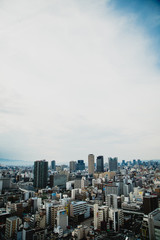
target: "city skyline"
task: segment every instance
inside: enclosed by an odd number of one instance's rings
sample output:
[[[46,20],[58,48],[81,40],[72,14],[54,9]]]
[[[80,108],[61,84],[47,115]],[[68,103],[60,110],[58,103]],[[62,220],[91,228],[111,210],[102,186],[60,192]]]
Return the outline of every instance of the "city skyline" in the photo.
[[[95,157],[102,155],[106,157],[117,156],[120,161],[138,159],[147,160],[160,158],[160,128],[159,124],[160,116],[160,97],[159,93],[160,87],[160,57],[160,52],[158,44],[160,39],[160,19],[159,15],[160,5],[158,1],[130,1],[106,0],[80,1],[76,0],[56,1],[35,0],[31,2],[26,0],[22,1],[18,0],[14,1],[7,0],[0,3],[0,62],[1,66],[0,85],[0,158],[21,160],[33,162],[37,159],[55,160],[59,164],[80,159],[87,161],[88,154],[94,152]]]

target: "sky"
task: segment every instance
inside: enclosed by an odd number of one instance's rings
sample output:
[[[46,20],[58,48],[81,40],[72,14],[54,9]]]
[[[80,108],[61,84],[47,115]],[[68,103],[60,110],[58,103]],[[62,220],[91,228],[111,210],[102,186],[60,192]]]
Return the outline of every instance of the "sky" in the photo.
[[[108,157],[118,157],[119,161],[123,159],[127,160],[140,159],[144,160],[155,159],[160,159],[160,52],[159,44],[160,38],[160,1],[148,0],[80,0],[0,0],[0,158],[21,160],[30,162],[41,159],[56,160],[57,164],[68,163],[69,161],[82,159],[87,162],[88,154],[92,153],[96,156],[103,155],[106,161]]]

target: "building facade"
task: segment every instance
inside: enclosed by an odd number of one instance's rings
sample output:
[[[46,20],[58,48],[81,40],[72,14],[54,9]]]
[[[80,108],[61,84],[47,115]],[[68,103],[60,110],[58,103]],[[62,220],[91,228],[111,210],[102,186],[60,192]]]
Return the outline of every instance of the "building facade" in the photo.
[[[111,158],[112,157],[108,158],[109,170],[112,171],[117,171],[118,167],[118,158],[117,157]]]
[[[40,189],[45,188],[47,186],[48,176],[48,162],[44,160],[37,160],[39,161],[35,161],[34,164],[34,187]]]
[[[70,173],[77,171],[76,170],[76,161],[70,161],[69,163]]]
[[[88,157],[88,173],[90,174],[94,174],[94,155],[93,154],[89,154]]]
[[[98,156],[97,159],[96,163],[97,171],[98,172],[104,172],[104,161],[103,156]]]

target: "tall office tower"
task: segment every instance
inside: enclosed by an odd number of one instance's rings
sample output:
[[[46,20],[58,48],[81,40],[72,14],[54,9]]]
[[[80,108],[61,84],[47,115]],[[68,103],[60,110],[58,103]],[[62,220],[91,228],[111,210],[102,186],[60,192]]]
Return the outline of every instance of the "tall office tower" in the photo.
[[[150,195],[148,196],[144,196],[143,199],[144,213],[144,214],[148,214],[153,211],[157,208],[158,208],[158,196],[154,195]]]
[[[6,219],[5,235],[5,239],[13,239],[15,237],[15,233],[17,232],[20,222],[20,218],[16,216],[12,216],[12,217]]]
[[[97,172],[104,172],[104,163],[103,156],[98,156],[97,159],[97,165],[96,163],[97,167]]]
[[[109,170],[112,171],[117,171],[118,167],[118,158],[117,157],[113,158],[109,157],[111,158],[108,158]]]
[[[77,171],[76,170],[76,161],[70,161],[69,164],[70,169],[70,173],[73,172]]]
[[[56,169],[56,162],[57,161],[53,160],[51,162],[51,169],[55,171]]]
[[[94,172],[94,155],[93,154],[89,154],[88,157],[88,172],[89,174],[93,174]]]
[[[85,165],[84,160],[78,160],[77,165],[77,170],[85,170]]]
[[[48,162],[44,160],[37,160],[39,161],[35,161],[34,164],[34,187],[37,188],[41,189],[46,187],[47,186],[48,174]]]

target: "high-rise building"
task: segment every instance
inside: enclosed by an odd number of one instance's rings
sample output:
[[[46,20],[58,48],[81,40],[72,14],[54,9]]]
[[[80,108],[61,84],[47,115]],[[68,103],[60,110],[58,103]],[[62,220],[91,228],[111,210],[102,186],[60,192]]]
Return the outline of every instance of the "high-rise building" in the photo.
[[[57,212],[61,210],[64,210],[64,206],[63,206],[59,204],[54,204],[53,206],[52,204],[51,211],[51,226],[54,228],[56,225],[57,216]]]
[[[76,161],[70,161],[69,165],[70,169],[70,173],[73,172],[77,171],[76,170]]]
[[[57,212],[57,227],[61,226],[60,227],[64,230],[62,231],[65,231],[68,225],[68,216],[66,210],[60,210],[58,211]]]
[[[143,199],[144,213],[144,214],[148,214],[153,211],[157,208],[158,208],[158,196],[156,195],[150,195],[148,196],[144,196]]]
[[[98,206],[98,204],[94,204],[94,230],[101,229],[101,226],[102,222],[105,222],[103,221],[107,222],[108,218],[108,208],[109,210],[108,206]]]
[[[88,157],[88,172],[89,174],[93,174],[94,172],[94,155],[93,154],[89,154]]]
[[[34,164],[34,187],[37,188],[41,189],[46,187],[47,186],[48,174],[48,162],[44,160],[37,160],[39,161],[35,161]]]
[[[85,165],[84,160],[78,160],[77,165],[77,170],[85,170]]]
[[[106,198],[106,205],[111,208],[117,209],[118,204],[116,203],[118,203],[117,199],[117,195],[115,194],[109,194],[111,195],[107,195]]]
[[[121,229],[119,228],[124,225],[124,218],[123,211],[122,209],[118,209],[110,208],[109,211],[109,218],[113,221],[113,225],[112,227],[116,233],[117,232]]]
[[[160,238],[160,209],[158,208],[152,212],[148,215],[148,219],[149,235],[149,239],[152,240],[159,240]]]
[[[53,160],[51,162],[51,169],[55,171],[56,169],[56,162],[57,161]]]
[[[97,172],[104,172],[104,161],[103,156],[98,156],[97,159],[97,165],[96,163],[97,167]]]
[[[117,157],[111,158],[112,157],[108,158],[109,170],[112,171],[117,171],[118,167],[118,158]]]
[[[20,218],[16,216],[12,216],[12,217],[6,219],[5,235],[5,239],[13,239],[15,237],[15,233],[17,232],[20,222]]]

